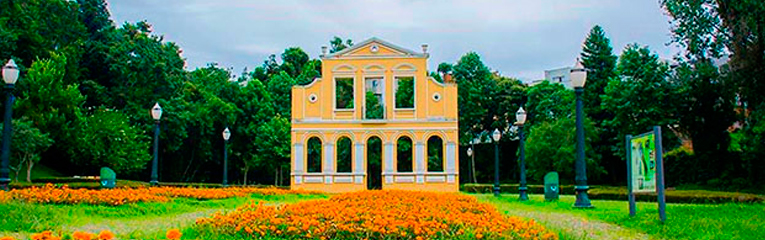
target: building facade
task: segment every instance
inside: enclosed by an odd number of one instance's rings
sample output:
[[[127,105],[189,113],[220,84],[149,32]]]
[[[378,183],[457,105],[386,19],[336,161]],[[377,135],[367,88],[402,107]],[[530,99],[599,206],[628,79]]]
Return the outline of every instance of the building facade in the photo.
[[[549,82],[552,83],[556,83],[564,85],[566,89],[573,89],[573,85],[572,85],[570,76],[572,67],[564,67],[562,68],[547,70],[545,70],[544,75],[545,75],[545,79],[544,80]]]
[[[322,77],[305,86],[292,87],[291,170],[291,185],[292,189],[314,190],[328,192],[344,192],[371,189],[389,189],[457,192],[459,182],[457,92],[457,84],[449,80],[441,83],[428,76],[427,65],[427,45],[423,45],[420,53],[399,47],[376,38],[372,38],[336,53],[327,54],[324,46],[322,57]]]

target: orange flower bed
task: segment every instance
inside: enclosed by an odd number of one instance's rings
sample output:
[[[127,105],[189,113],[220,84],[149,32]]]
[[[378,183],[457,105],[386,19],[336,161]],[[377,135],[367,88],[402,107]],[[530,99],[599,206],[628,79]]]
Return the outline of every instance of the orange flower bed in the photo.
[[[42,187],[35,187],[24,189],[15,189],[8,192],[0,191],[0,203],[14,200],[31,203],[54,204],[77,204],[110,205],[114,206],[133,203],[144,202],[166,202],[174,198],[217,199],[246,196],[251,194],[270,195],[295,194],[307,194],[312,192],[302,191],[297,191],[274,188],[249,188],[245,187],[213,188],[169,187],[131,188],[101,189],[97,190],[91,189],[72,189],[65,186],[57,187],[52,184],[47,184]]]
[[[216,214],[209,218],[198,219],[196,227],[203,233],[232,235],[244,238],[259,238],[265,236],[287,238],[329,239],[439,239],[443,238],[456,239],[558,239],[558,236],[531,220],[526,220],[516,217],[509,217],[500,213],[491,205],[478,202],[474,197],[465,195],[399,191],[366,191],[333,196],[327,200],[314,200],[276,206],[266,206],[255,203],[247,204],[228,214]]]
[[[70,236],[63,236],[65,235],[58,236],[54,235],[52,231],[45,231],[41,233],[36,233],[31,235],[30,239],[35,240],[59,240],[63,239],[84,240],[110,240],[115,239],[115,234],[108,230],[104,230],[97,234],[86,232],[76,231]],[[178,229],[172,229],[167,231],[166,235],[167,239],[176,240],[181,238],[182,234]],[[1,237],[0,240],[16,240],[15,238],[6,236],[7,237]]]

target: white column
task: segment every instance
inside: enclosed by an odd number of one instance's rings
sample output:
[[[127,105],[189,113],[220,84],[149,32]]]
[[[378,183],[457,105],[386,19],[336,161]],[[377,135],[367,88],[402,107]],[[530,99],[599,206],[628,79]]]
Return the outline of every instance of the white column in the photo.
[[[303,169],[304,157],[304,153],[303,144],[299,143],[298,144],[294,144],[295,154],[295,156],[293,156],[293,164],[294,168],[293,172],[294,180],[295,184],[301,184],[302,182],[302,174],[306,171]]]
[[[356,184],[362,184],[363,182],[363,176],[365,175],[364,160],[364,144],[362,143],[356,143],[355,146],[355,168],[354,172],[355,172],[354,176],[355,180],[354,180]]]
[[[414,160],[415,164],[414,168],[415,166],[416,182],[419,183],[424,183],[424,176],[427,164],[425,154],[425,144],[422,142],[416,142],[415,145],[415,158]]]
[[[389,142],[388,142],[384,144],[383,153],[385,160],[385,169],[383,174],[385,178],[386,183],[393,183],[393,175],[394,171],[393,164],[394,166],[393,155],[393,143]]]
[[[332,182],[332,176],[334,175],[335,171],[334,162],[335,164],[334,144],[330,143],[326,143],[322,146],[324,146],[323,153],[324,151],[323,168],[323,173],[325,177],[325,183],[327,184],[331,184]]]
[[[446,167],[445,167],[447,175],[447,182],[450,183],[454,183],[455,181],[455,176],[459,173],[457,172],[456,159],[456,143],[454,142],[448,142],[446,145],[445,156],[446,154]]]

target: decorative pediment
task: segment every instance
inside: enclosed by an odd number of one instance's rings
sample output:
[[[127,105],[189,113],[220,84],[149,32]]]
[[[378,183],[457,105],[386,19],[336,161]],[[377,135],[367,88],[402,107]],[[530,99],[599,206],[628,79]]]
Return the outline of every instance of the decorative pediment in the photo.
[[[378,57],[427,57],[427,54],[415,52],[402,47],[400,47],[377,38],[372,38],[338,52],[327,55],[326,58],[335,58]]]

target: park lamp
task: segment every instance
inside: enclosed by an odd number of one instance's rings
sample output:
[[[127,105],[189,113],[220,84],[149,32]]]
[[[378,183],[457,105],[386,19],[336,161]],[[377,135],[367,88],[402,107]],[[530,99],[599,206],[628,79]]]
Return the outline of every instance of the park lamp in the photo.
[[[3,66],[2,71],[2,75],[4,80],[7,85],[14,85],[18,79],[19,74],[19,70],[18,67],[13,59],[11,59]]]
[[[494,133],[493,131],[492,137],[495,142],[498,142],[500,140],[501,136],[501,134],[499,130],[495,128]]]
[[[222,133],[223,138],[226,142],[227,141],[230,139],[231,133],[228,127],[226,127]]]
[[[570,74],[571,80],[573,87],[577,88],[581,88],[584,87],[586,81],[587,75],[586,69],[585,68],[579,59],[577,59],[577,61],[574,67],[570,70]]]
[[[472,156],[473,152],[472,148],[468,148],[467,150],[467,154],[468,156]]]
[[[518,111],[516,113],[516,124],[520,125],[524,125],[526,120],[527,114],[525,110],[521,107],[520,107]]]
[[[151,111],[151,114],[154,120],[159,121],[161,117],[162,113],[162,109],[158,103],[155,103],[155,104]]]

